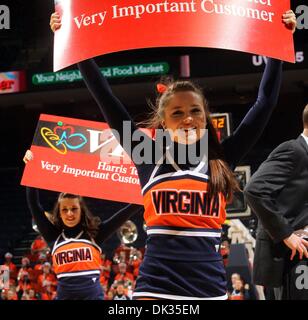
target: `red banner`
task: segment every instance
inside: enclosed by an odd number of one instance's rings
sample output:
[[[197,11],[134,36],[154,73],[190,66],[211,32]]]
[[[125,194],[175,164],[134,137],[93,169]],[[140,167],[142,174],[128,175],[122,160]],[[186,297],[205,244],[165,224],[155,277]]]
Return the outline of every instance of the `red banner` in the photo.
[[[26,89],[26,81],[25,72],[21,71],[13,71],[11,72],[6,72],[0,73],[0,94],[13,93],[15,93],[23,91]]]
[[[290,0],[196,0],[180,1],[158,0],[147,1],[127,0],[118,1],[112,0],[56,0],[56,11],[62,15],[62,26],[55,34],[54,59],[54,72],[83,60],[100,55],[125,50],[156,47],[175,47],[179,46],[192,47],[207,47],[229,49],[267,56],[291,62],[295,62],[292,32],[286,28],[282,21],[282,14],[290,8]]]
[[[134,165],[118,143],[106,123],[96,122],[47,115],[43,114],[40,117],[31,149],[34,155],[34,159],[26,164],[21,184],[38,188],[61,192],[66,192],[79,195],[122,202],[142,204],[142,198],[138,175]]]

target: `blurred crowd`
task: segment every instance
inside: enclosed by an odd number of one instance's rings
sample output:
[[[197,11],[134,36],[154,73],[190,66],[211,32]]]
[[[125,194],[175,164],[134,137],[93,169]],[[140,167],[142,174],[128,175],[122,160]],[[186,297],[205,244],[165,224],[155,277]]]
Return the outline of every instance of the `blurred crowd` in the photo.
[[[13,262],[13,255],[8,251],[4,257],[4,264],[9,270],[9,284],[5,287],[1,288],[1,293],[0,300],[53,300],[56,296],[57,280],[52,267],[50,249],[42,237],[39,234],[32,244],[28,254],[22,257],[19,269]],[[112,258],[109,260],[103,252],[101,256],[102,260],[100,282],[104,292],[104,300],[130,300],[134,289],[136,280],[143,257],[144,253],[144,248],[136,248],[122,244],[116,249]],[[242,277],[238,272],[231,275],[231,287],[228,292],[229,300],[249,300],[249,285],[245,283]],[[229,240],[222,241],[220,252],[222,256],[225,267],[227,267],[230,248]]]
[[[8,251],[4,257],[4,266],[7,266],[9,270],[9,284],[5,286],[2,284],[0,300],[53,300],[56,296],[57,280],[53,270],[50,252],[50,249],[44,239],[39,235],[32,243],[30,252],[21,258],[19,269],[13,262],[13,255]],[[135,286],[135,282],[139,272],[139,267],[143,258],[144,249],[139,250],[133,247],[128,247],[124,245],[120,245],[116,250],[112,259],[108,259],[103,252],[101,256],[102,260],[100,282],[103,288],[105,295],[104,300],[130,300]]]

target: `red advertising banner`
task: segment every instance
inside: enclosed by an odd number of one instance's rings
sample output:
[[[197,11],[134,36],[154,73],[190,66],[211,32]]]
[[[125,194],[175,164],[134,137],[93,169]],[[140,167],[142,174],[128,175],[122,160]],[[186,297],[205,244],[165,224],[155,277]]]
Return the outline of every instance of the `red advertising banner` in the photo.
[[[136,168],[117,141],[106,123],[54,116],[41,114],[31,148],[35,158],[26,164],[21,183],[22,185],[61,192],[66,192],[79,195],[122,202],[142,204],[143,201]]]
[[[55,34],[54,57],[54,72],[83,60],[100,55],[125,50],[156,47],[206,47],[228,49],[263,55],[295,63],[295,57],[292,32],[286,28],[282,21],[282,14],[290,8],[290,0],[196,0],[180,1],[158,0],[147,1],[127,0],[118,1],[114,0],[56,0],[56,11],[62,15],[62,26]]]
[[[109,127],[106,123],[42,114],[39,119],[31,148],[34,158],[26,164],[21,183],[22,185],[60,192],[65,192],[90,197],[122,202],[143,204],[143,200],[136,167],[115,138],[116,134]],[[228,114],[212,114],[212,120],[219,137],[224,138],[230,135],[229,120]],[[148,136],[155,137],[155,131],[148,129],[142,129]],[[130,132],[123,132],[123,136],[130,136]]]
[[[0,73],[0,94],[13,93],[15,93],[23,91],[26,89],[26,84],[25,73],[22,71],[13,71],[11,72],[6,72]]]

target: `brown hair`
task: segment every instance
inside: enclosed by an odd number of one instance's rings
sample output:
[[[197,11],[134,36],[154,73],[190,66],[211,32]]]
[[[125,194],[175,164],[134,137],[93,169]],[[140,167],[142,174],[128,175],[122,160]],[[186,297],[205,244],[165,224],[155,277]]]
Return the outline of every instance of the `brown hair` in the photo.
[[[60,201],[65,198],[74,199],[78,199],[80,205],[81,211],[81,222],[80,222],[83,229],[87,232],[89,236],[94,238],[97,234],[99,226],[101,223],[101,219],[98,217],[93,215],[89,210],[86,205],[84,200],[81,196],[68,193],[60,193],[57,201],[53,210],[53,221],[56,227],[60,228],[58,229],[63,229],[64,225],[62,220],[60,216]]]
[[[303,111],[303,125],[305,129],[308,129],[308,104],[307,104]]]
[[[209,157],[210,177],[209,194],[212,197],[220,192],[223,193],[228,202],[232,200],[233,192],[240,190],[239,186],[234,174],[226,162],[224,157],[222,148],[219,142],[216,131],[212,123],[208,103],[204,96],[202,90],[190,81],[172,81],[167,78],[166,91],[159,95],[156,100],[156,105],[151,107],[153,110],[148,120],[142,123],[146,127],[155,129],[162,128],[161,122],[164,118],[164,111],[170,100],[175,93],[191,91],[197,94],[202,98],[206,119],[209,139],[208,143]]]

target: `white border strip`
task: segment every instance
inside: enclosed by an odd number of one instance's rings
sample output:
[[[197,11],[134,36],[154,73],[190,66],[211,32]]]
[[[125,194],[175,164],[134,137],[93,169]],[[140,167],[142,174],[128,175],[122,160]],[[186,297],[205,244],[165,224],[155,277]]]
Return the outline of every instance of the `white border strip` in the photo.
[[[226,300],[228,299],[228,295],[226,294],[222,296],[205,298],[191,297],[181,296],[166,294],[162,294],[146,292],[137,292],[133,293],[133,298],[138,297],[147,297],[158,298],[174,300]]]
[[[95,247],[101,254],[102,252],[102,250],[97,244],[90,241],[86,239],[80,239],[68,238],[70,239],[60,242],[59,242],[53,247],[52,254],[54,254],[55,250],[64,245],[71,243],[82,243],[89,244]],[[70,250],[74,250],[74,247],[73,249]]]
[[[100,275],[100,271],[98,270],[95,270],[91,271],[86,271],[80,272],[68,273],[70,272],[58,274],[57,276],[58,280],[59,278],[68,277],[72,277],[86,275],[96,274]]]
[[[169,235],[186,236],[205,237],[221,237],[221,233],[219,232],[212,232],[192,231],[184,231],[176,230],[156,229],[148,229],[147,232],[148,235],[155,234],[165,234]]]
[[[197,172],[193,172],[189,170],[185,170],[187,171],[180,171],[169,173],[162,174],[154,178],[149,180],[149,181],[142,189],[142,193],[152,184],[162,179],[170,177],[180,177],[186,175],[194,177],[198,177],[206,180],[203,182],[208,182],[209,178],[209,176],[208,175]]]

